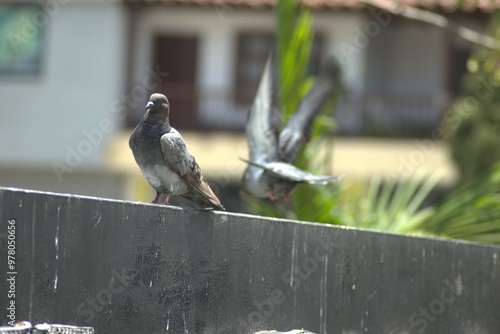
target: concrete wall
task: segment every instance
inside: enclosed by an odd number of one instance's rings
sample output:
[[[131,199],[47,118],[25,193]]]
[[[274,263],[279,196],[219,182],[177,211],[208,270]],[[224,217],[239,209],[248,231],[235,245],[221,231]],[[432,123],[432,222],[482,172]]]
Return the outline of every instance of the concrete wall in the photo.
[[[0,164],[7,165],[20,164],[34,166],[48,166],[54,162],[65,163],[69,150],[83,152],[77,165],[88,166],[97,166],[101,164],[106,142],[110,137],[109,133],[120,128],[120,123],[115,105],[125,87],[126,13],[120,3],[108,1],[51,1],[56,4],[48,15],[47,22],[37,26],[39,32],[44,34],[42,74],[37,78],[0,77],[1,120],[0,125]],[[101,131],[104,135],[100,142],[95,134],[95,143],[88,145],[82,142],[89,142],[84,133],[84,131]],[[100,122],[108,119],[110,123],[102,129]]]
[[[15,312],[17,320],[94,326],[97,333],[188,333],[247,334],[266,329],[286,330],[303,328],[321,334],[403,333],[492,334],[500,332],[500,267],[498,263],[500,248],[492,245],[396,235],[316,224],[229,213],[191,211],[172,207],[6,189],[0,189],[0,260],[2,264],[0,278],[0,323],[6,323],[6,309],[12,299],[4,292],[16,289]],[[15,229],[15,266],[6,270],[8,234]]]
[[[21,167],[0,167],[0,185],[3,187],[13,187],[31,189],[52,192],[77,194],[82,195],[103,197],[116,199],[135,200],[141,198],[155,198],[149,193],[150,189],[150,185],[143,185],[143,179],[142,175],[135,175],[121,171],[109,171],[98,168],[87,168],[83,170],[79,169],[64,175],[61,183],[58,179],[57,176],[51,168],[47,168],[23,166]],[[148,191],[147,197],[142,193]]]

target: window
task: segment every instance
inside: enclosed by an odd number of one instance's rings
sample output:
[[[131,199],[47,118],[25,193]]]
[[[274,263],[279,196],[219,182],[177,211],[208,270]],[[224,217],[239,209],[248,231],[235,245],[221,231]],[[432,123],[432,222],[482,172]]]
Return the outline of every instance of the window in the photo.
[[[250,104],[254,97],[264,66],[266,60],[269,54],[273,50],[274,44],[274,36],[270,33],[241,33],[238,39],[238,48],[236,76],[236,102],[239,104]]]
[[[38,5],[14,5],[0,4],[0,75],[11,75],[34,76],[39,75],[41,66],[43,35],[43,27],[48,23],[48,14],[42,11]]]
[[[457,41],[451,43],[450,58],[448,61],[449,66],[448,87],[452,98],[459,95],[461,92],[462,79],[467,72],[467,62],[471,54],[471,47],[461,41]]]
[[[237,57],[235,100],[238,105],[247,105],[251,104],[254,98],[263,69],[267,58],[270,52],[274,50],[275,41],[272,33],[268,32],[244,32],[239,34],[238,38]],[[310,58],[309,73],[312,75],[317,74],[321,63],[323,40],[321,35],[315,34]]]

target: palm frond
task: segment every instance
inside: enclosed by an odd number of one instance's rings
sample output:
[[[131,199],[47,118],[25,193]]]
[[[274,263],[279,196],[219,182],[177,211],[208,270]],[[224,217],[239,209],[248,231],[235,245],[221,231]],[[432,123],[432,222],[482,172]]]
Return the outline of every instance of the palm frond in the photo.
[[[500,243],[500,164],[495,166],[483,176],[465,183],[451,193],[439,204],[434,209],[432,215],[418,226],[419,229],[426,232],[446,237],[493,243]]]

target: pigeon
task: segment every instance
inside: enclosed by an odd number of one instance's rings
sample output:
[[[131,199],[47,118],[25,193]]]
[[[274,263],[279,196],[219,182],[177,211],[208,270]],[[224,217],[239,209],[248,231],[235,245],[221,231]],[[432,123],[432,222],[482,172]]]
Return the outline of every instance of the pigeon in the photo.
[[[146,111],[143,117],[131,135],[129,142],[134,158],[146,180],[157,193],[153,203],[157,204],[161,195],[167,195],[164,204],[169,204],[171,195],[179,195],[190,200],[204,210],[211,210],[216,209],[225,210],[220,201],[211,189],[194,157],[190,154],[183,138],[178,131],[171,126],[169,122],[170,105],[166,96],[159,93],[155,93],[150,96],[149,101],[145,107]]]
[[[271,57],[268,57],[254,101],[249,112],[246,127],[246,133],[249,151],[249,159],[243,159],[248,165],[243,176],[243,189],[248,193],[259,198],[268,198],[273,201],[283,199],[288,202],[292,191],[299,183],[324,184],[338,181],[344,177],[318,176],[291,165],[296,159],[300,149],[308,140],[312,122],[339,84],[340,70],[336,62],[332,60],[328,62],[322,68],[314,84],[301,102],[283,130],[278,135],[272,124],[272,90]]]

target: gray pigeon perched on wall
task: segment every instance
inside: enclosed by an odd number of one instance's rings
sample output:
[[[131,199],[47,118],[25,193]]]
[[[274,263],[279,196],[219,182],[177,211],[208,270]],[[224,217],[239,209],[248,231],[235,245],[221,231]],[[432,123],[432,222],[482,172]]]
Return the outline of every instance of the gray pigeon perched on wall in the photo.
[[[146,106],[146,112],[142,119],[135,129],[130,138],[129,145],[133,153],[135,160],[148,183],[156,190],[156,196],[152,203],[158,203],[160,195],[167,195],[164,204],[169,204],[169,200],[172,195],[179,195],[192,201],[205,210],[219,209],[225,210],[220,201],[214,193],[203,176],[200,168],[193,157],[189,152],[182,136],[169,123],[169,117],[170,107],[167,97],[162,94],[156,93],[151,95],[150,99]]]
[[[243,160],[249,164],[243,177],[243,189],[252,195],[261,198],[269,198],[273,201],[279,199],[289,200],[290,193],[299,183],[325,184],[339,180],[343,177],[319,176],[315,175],[291,165],[295,160],[301,147],[308,141],[311,125],[322,107],[331,96],[339,84],[340,70],[336,62],[332,61],[328,62],[322,68],[315,82],[300,104],[297,110],[291,117],[288,123],[278,136],[271,123],[272,115],[272,84],[271,57],[269,57],[264,69],[257,93],[247,119],[246,132],[249,151],[249,160]]]

